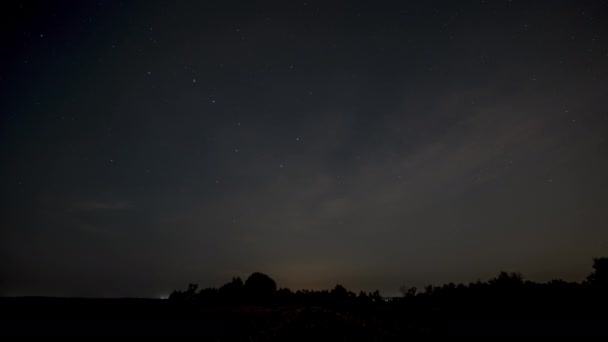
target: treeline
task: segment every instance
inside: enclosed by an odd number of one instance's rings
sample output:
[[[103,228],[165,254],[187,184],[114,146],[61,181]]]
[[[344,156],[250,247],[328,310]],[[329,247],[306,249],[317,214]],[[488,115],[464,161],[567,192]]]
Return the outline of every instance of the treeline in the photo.
[[[218,288],[206,288],[198,290],[198,284],[190,284],[185,291],[175,291],[170,295],[169,300],[177,302],[185,302],[215,305],[302,305],[343,305],[355,303],[369,303],[382,301],[379,291],[369,292],[360,291],[358,295],[337,284],[334,289],[321,291],[301,290],[294,292],[287,288],[277,288],[275,281],[267,275],[257,272],[249,276],[244,284],[240,277],[236,277],[230,282]]]
[[[583,283],[568,282],[561,280],[554,280],[547,283],[538,283],[524,280],[520,274],[502,272],[496,277],[485,282],[478,281],[467,285],[450,283],[442,286],[427,286],[421,291],[414,287],[401,286],[400,290],[403,296],[389,301],[383,300],[378,291],[353,293],[339,284],[331,290],[316,291],[302,290],[294,292],[286,288],[277,288],[275,281],[265,274],[253,273],[244,283],[238,276],[218,289],[212,288],[198,289],[198,285],[192,284],[184,291],[174,291],[169,298],[173,302],[197,303],[209,305],[296,305],[319,306],[391,306],[407,304],[410,308],[434,310],[454,308],[473,308],[477,310],[485,308],[499,308],[536,307],[545,310],[584,307],[588,308],[608,304],[608,258],[595,258],[593,262],[593,271]]]

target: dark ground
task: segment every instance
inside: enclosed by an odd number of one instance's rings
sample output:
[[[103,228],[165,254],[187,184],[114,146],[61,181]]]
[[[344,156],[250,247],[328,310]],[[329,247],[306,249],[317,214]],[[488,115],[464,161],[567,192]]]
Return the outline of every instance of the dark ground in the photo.
[[[458,336],[481,335],[508,336],[608,336],[608,315],[605,310],[598,312],[570,312],[566,314],[548,310],[541,312],[528,310],[494,311],[481,312],[465,308],[444,310],[407,308],[401,304],[383,303],[361,308],[341,308],[302,306],[281,307],[277,306],[204,306],[153,299],[85,299],[39,298],[0,298],[1,318],[1,336],[93,335],[100,336],[196,336],[208,340],[233,340],[254,341],[277,340],[301,341],[320,340],[345,341],[356,340],[375,341],[392,340],[420,336]]]

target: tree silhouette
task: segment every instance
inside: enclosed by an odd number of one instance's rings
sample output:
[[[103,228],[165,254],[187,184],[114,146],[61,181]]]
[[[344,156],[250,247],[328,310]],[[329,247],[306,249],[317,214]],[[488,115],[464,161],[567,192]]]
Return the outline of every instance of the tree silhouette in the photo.
[[[554,280],[547,283],[539,283],[524,280],[521,274],[517,273],[500,272],[497,276],[484,282],[479,280],[468,284],[459,284],[451,283],[435,286],[430,285],[425,287],[423,292],[419,293],[415,287],[401,286],[400,291],[404,297],[400,300],[384,300],[378,291],[368,293],[361,291],[358,296],[341,285],[337,285],[331,290],[300,290],[293,292],[286,288],[278,290],[275,281],[265,274],[257,272],[250,275],[244,283],[239,277],[235,277],[229,282],[219,288],[209,288],[198,291],[198,285],[191,283],[185,291],[173,291],[169,299],[175,302],[193,302],[203,305],[301,305],[310,307],[323,306],[346,308],[402,305],[411,308],[423,308],[435,310],[461,310],[510,313],[524,307],[559,311],[589,309],[589,313],[608,304],[608,269],[608,258],[594,258],[593,263],[593,271],[584,283],[577,283]],[[594,303],[592,308],[588,303]]]
[[[495,278],[489,280],[489,284],[496,287],[501,288],[509,289],[518,287],[523,285],[523,276],[518,273],[508,273],[503,271]]]
[[[604,258],[593,258],[593,266],[594,272],[591,273],[587,278],[588,283],[595,286],[608,287],[608,258],[602,257]]]
[[[411,288],[405,285],[402,285],[399,289],[399,290],[402,295],[402,297],[407,298],[413,297],[415,296],[417,292],[417,288],[415,287],[411,287]]]
[[[332,290],[331,291],[331,295],[336,297],[341,298],[348,297],[348,293],[347,289],[343,286],[339,284],[335,286],[336,287]]]
[[[234,277],[231,282],[227,283],[219,288],[220,295],[221,294],[225,294],[230,295],[241,292],[243,288],[243,283],[240,277]]]
[[[248,297],[253,300],[260,300],[267,299],[273,296],[276,291],[276,285],[275,281],[271,279],[268,275],[262,273],[256,272],[251,274],[245,282],[244,287],[245,292]]]
[[[244,290],[244,286],[242,281],[240,277],[234,277],[231,282],[227,283],[219,288],[218,293],[219,297],[225,302],[233,303],[237,303],[242,300]]]

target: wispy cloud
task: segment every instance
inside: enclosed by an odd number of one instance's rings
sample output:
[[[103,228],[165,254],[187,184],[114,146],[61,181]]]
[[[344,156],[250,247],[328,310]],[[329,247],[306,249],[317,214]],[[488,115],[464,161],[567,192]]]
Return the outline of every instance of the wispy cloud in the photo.
[[[83,212],[106,211],[116,211],[125,210],[133,208],[133,204],[128,201],[104,201],[88,200],[79,202],[73,203],[71,207],[67,210],[70,212]]]

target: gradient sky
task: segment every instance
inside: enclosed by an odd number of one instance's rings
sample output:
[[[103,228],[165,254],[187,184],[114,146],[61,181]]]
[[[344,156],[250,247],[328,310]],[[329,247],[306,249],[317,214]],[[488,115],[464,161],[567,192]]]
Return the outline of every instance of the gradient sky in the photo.
[[[399,286],[486,280],[502,270],[522,272],[526,279],[542,281],[558,278],[580,282],[591,270],[592,258],[608,254],[608,6],[605,1],[401,1],[393,3],[346,1],[284,1],[277,3],[242,1],[48,1],[20,1],[3,7],[0,76],[0,207],[0,295],[111,296],[157,297],[195,281],[203,287],[216,286],[258,270],[272,276],[280,287],[322,289],[339,283],[354,291],[379,289],[385,295],[397,294]]]

